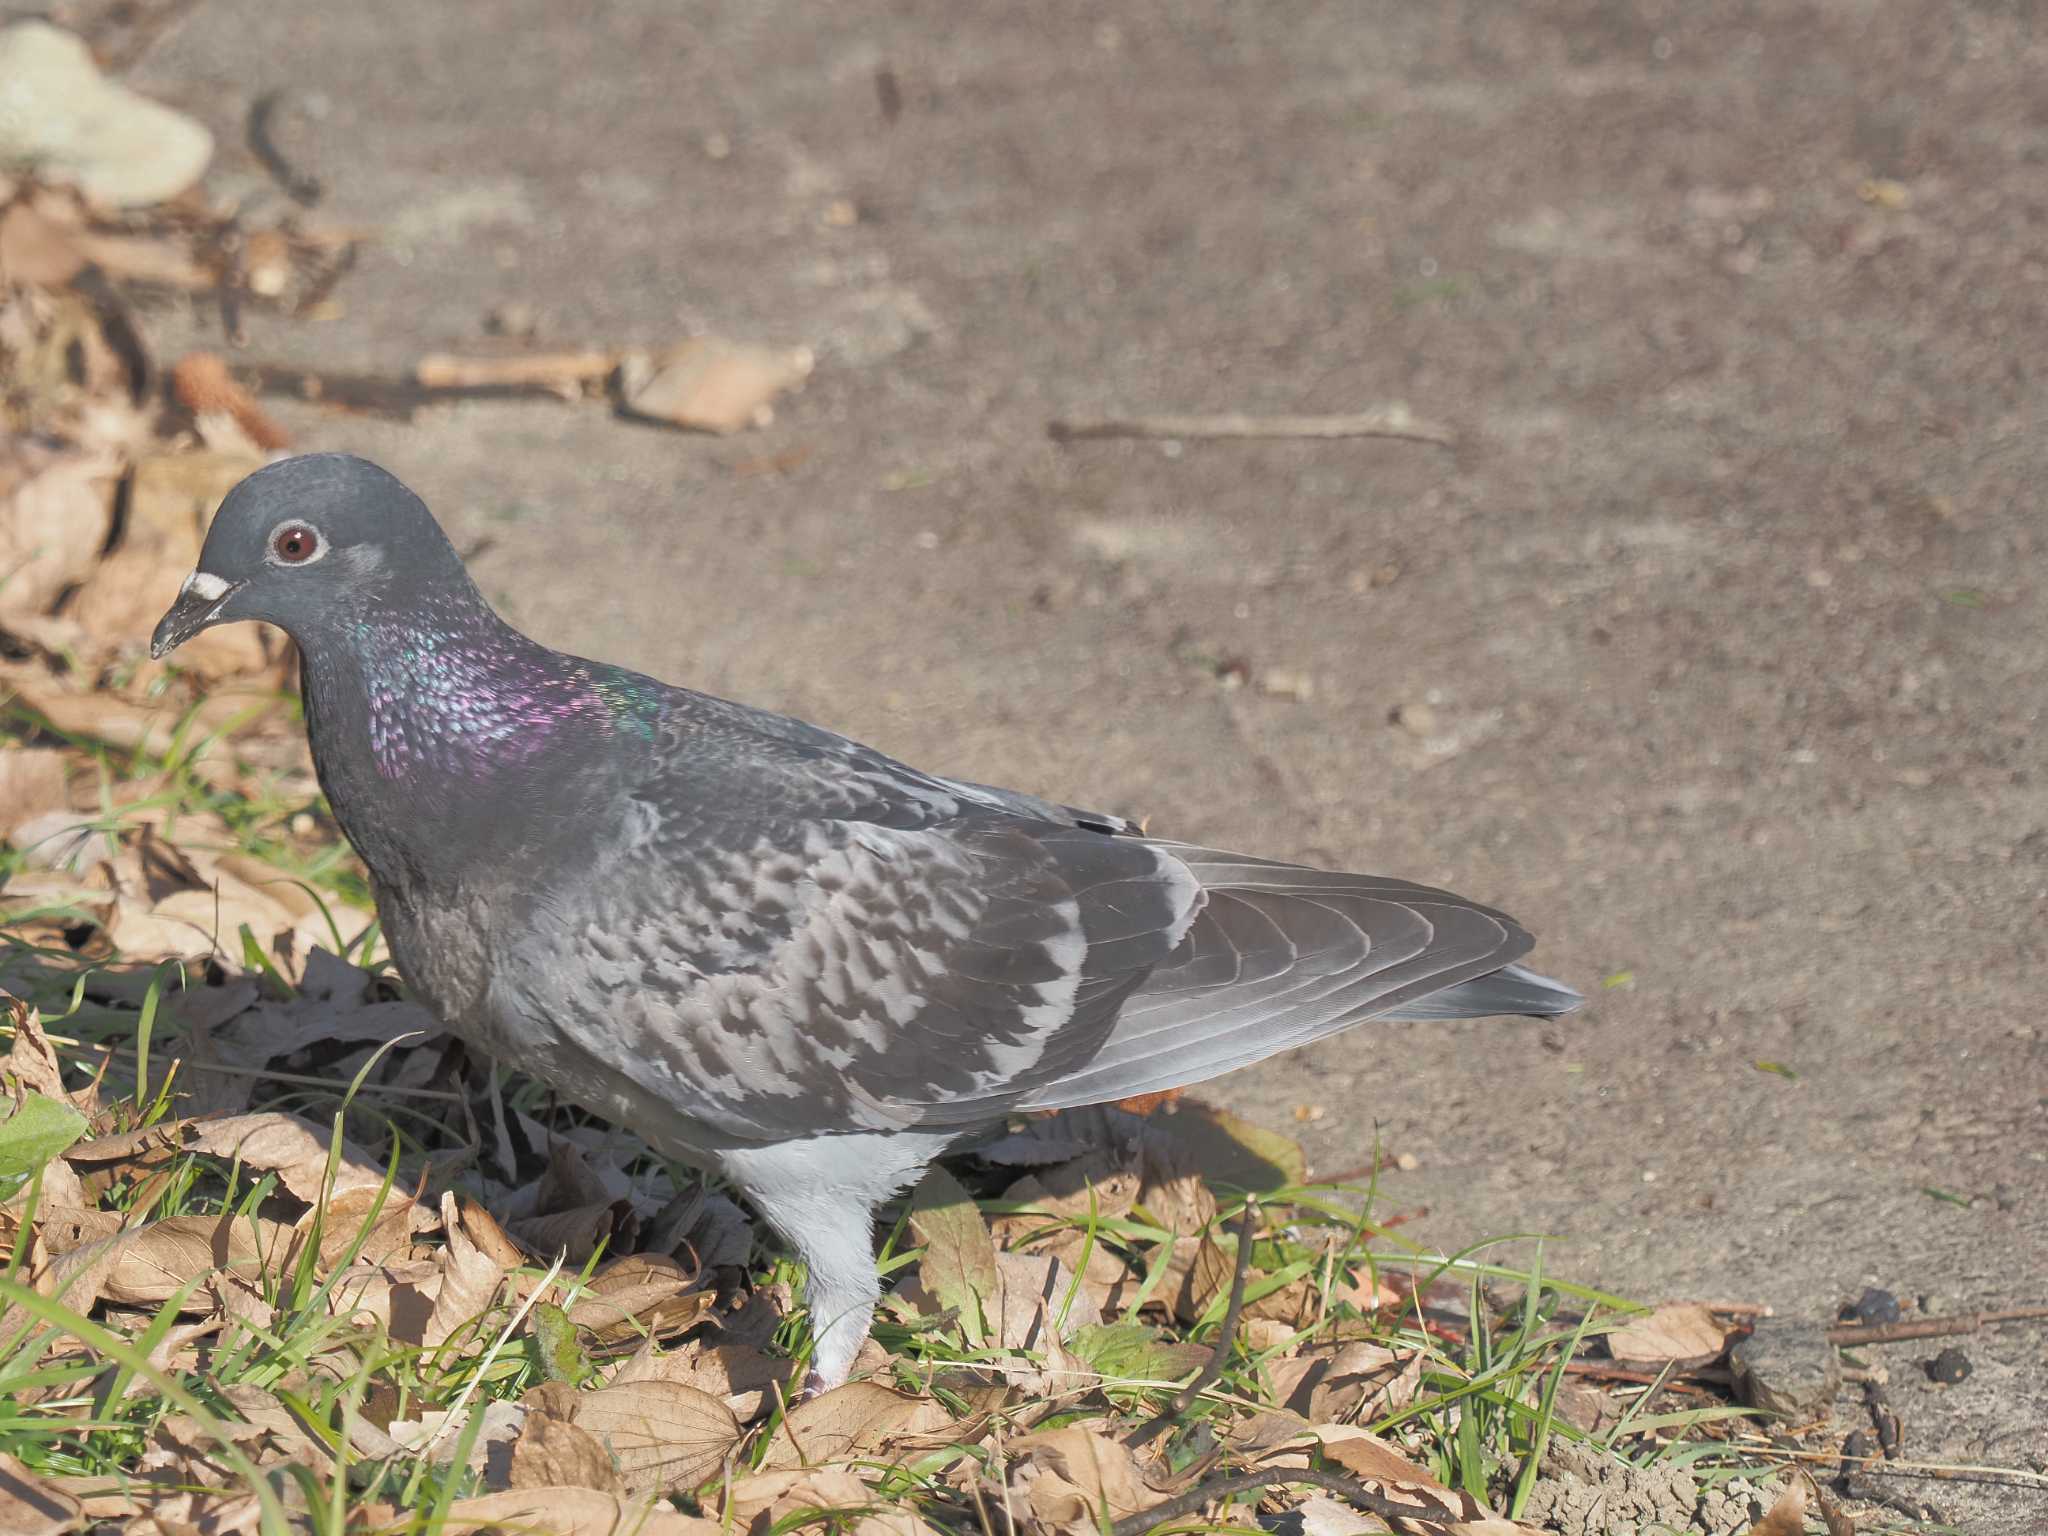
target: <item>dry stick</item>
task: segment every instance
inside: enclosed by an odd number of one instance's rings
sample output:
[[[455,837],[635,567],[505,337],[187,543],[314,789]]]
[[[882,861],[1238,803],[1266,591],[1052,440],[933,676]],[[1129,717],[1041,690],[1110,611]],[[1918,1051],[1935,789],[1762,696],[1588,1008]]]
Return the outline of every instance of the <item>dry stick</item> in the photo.
[[[1110,1527],[1109,1536],[1143,1536],[1148,1531],[1200,1509],[1214,1501],[1240,1492],[1292,1483],[1307,1484],[1341,1496],[1363,1510],[1390,1522],[1397,1519],[1448,1527],[1464,1518],[1390,1500],[1368,1489],[1354,1479],[1315,1469],[1290,1469],[1237,1474],[1200,1485],[1160,1505],[1124,1518]]]
[[[517,354],[495,357],[464,357],[436,353],[422,357],[415,366],[414,380],[425,389],[465,388],[489,385],[539,385],[557,387],[602,381],[619,367],[619,355],[610,351],[587,350],[571,352]]]
[[[1237,1252],[1231,1288],[1218,1339],[1209,1359],[1191,1383],[1180,1390],[1161,1413],[1128,1435],[1123,1442],[1127,1449],[1140,1448],[1172,1427],[1182,1415],[1221,1375],[1234,1344],[1247,1281],[1256,1203],[1247,1197],[1237,1225]]]
[[[1974,1333],[1991,1324],[2048,1319],[2048,1306],[2032,1306],[1983,1312],[1948,1318],[1923,1318],[1884,1324],[1840,1326],[1827,1330],[1828,1343],[1838,1346],[1887,1343]]]
[[[1237,439],[1340,439],[1372,437],[1424,442],[1446,447],[1455,446],[1456,436],[1450,427],[1415,417],[1399,407],[1351,415],[1257,417],[1240,414],[1204,415],[1147,415],[1131,417],[1074,418],[1054,419],[1047,424],[1048,435],[1056,441],[1121,438],[1202,440]]]
[[[500,384],[429,388],[412,379],[335,372],[314,368],[256,362],[237,365],[235,371],[260,394],[293,398],[402,421],[410,421],[419,409],[448,401],[471,399],[530,399],[560,402],[560,388],[533,384]]]

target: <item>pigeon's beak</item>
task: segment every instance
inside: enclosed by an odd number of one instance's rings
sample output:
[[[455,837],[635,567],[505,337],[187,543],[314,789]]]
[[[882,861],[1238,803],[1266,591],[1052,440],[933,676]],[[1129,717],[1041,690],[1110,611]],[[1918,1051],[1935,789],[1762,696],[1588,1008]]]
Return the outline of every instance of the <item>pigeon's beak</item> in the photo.
[[[151,657],[158,660],[214,622],[223,607],[243,583],[231,583],[207,572],[195,570],[186,580],[177,599],[155,627],[151,643]]]

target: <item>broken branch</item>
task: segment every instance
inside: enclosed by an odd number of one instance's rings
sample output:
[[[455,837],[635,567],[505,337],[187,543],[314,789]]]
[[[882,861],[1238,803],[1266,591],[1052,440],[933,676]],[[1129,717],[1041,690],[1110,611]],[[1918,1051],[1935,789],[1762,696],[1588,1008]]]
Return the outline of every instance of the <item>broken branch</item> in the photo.
[[[1338,439],[1371,437],[1423,442],[1445,447],[1455,446],[1456,436],[1448,426],[1413,417],[1404,406],[1395,406],[1376,411],[1350,415],[1255,417],[1241,414],[1181,415],[1056,419],[1048,423],[1048,435],[1056,441],[1120,438],[1200,440],[1247,439]]]
[[[2048,1318],[2048,1306],[2032,1306],[1940,1318],[1918,1318],[1883,1324],[1838,1326],[1827,1330],[1828,1342],[1837,1346],[1890,1343],[1974,1333],[1986,1325]]]

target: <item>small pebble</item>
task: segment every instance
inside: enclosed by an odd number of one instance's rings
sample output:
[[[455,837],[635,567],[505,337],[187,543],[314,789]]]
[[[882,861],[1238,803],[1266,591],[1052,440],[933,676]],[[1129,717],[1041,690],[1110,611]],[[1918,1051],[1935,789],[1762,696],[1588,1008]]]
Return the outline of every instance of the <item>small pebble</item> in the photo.
[[[1404,1172],[1413,1172],[1420,1167],[1420,1160],[1414,1153],[1402,1152],[1395,1159],[1395,1167]]]
[[[1972,1374],[1973,1366],[1962,1348],[1952,1346],[1941,1351],[1934,1359],[1927,1363],[1926,1369],[1929,1379],[1939,1384],[1956,1384],[1965,1380]]]
[[[1897,1297],[1888,1291],[1874,1287],[1866,1287],[1859,1298],[1841,1309],[1839,1315],[1841,1321],[1869,1325],[1885,1324],[1900,1321],[1901,1310]]]

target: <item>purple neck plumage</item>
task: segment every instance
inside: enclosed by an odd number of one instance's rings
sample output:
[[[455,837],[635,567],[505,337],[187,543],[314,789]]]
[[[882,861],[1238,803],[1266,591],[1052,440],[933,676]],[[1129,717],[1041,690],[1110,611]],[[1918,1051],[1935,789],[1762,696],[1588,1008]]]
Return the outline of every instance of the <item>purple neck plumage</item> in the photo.
[[[401,622],[360,622],[353,637],[366,707],[370,754],[380,776],[402,781],[424,773],[486,781],[504,767],[530,761],[565,734],[608,728],[614,717],[592,666],[554,653],[517,633],[480,605],[438,605],[428,601]]]
[[[558,819],[572,814],[593,765],[617,764],[617,749],[593,750],[593,739],[652,738],[664,710],[666,689],[636,674],[551,651],[508,627],[468,584],[348,617],[318,636],[303,637],[307,722],[321,783],[343,828],[382,885],[437,884],[506,848],[530,843]]]

